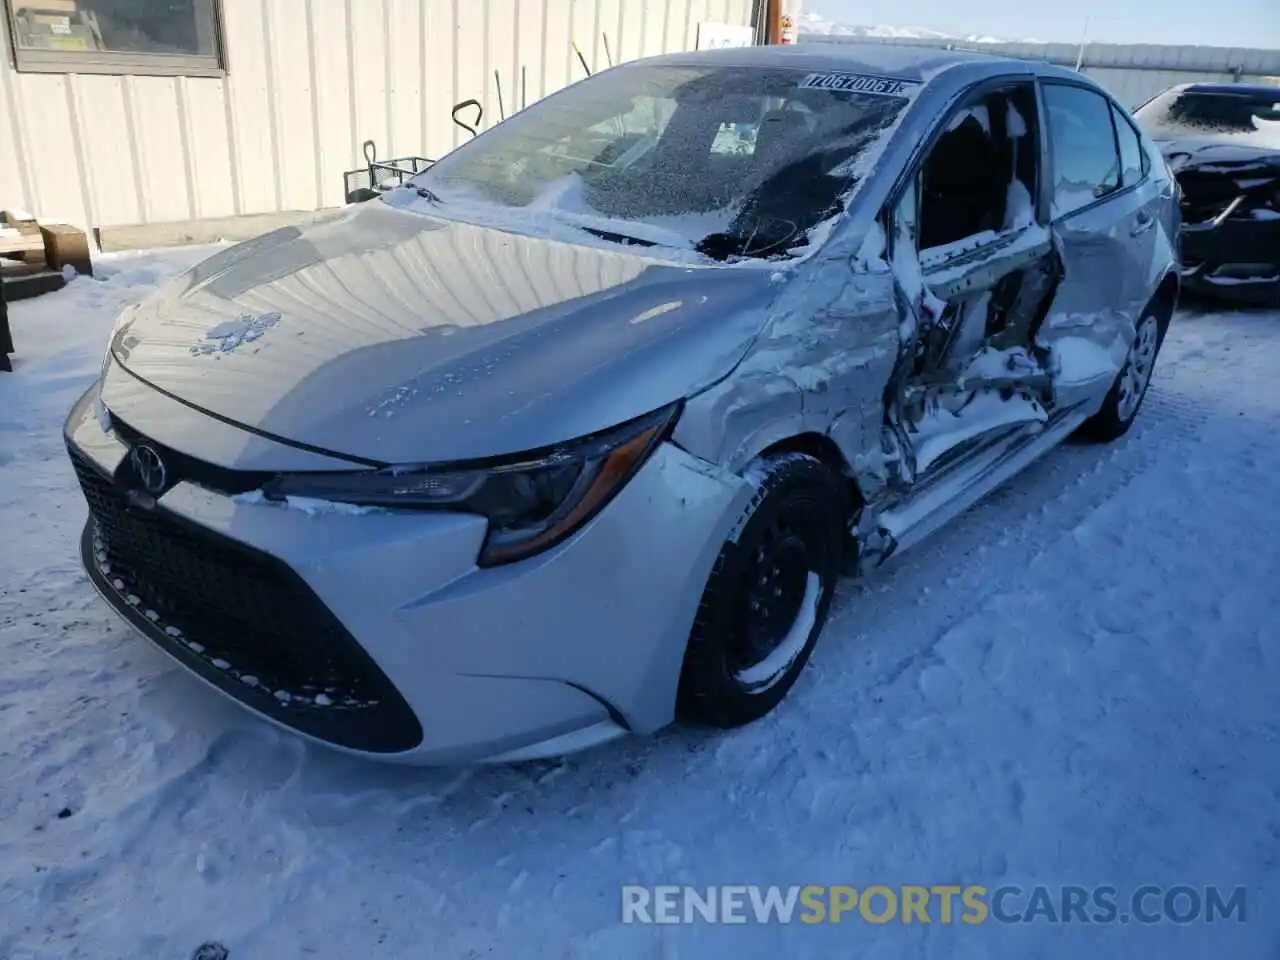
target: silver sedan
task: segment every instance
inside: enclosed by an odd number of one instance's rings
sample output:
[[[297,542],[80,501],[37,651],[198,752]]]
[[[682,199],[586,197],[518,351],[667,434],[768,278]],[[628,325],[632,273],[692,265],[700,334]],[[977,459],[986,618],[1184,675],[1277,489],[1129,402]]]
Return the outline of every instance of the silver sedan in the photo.
[[[1084,76],[1044,64],[888,46],[795,46],[680,54],[624,64],[546,98],[462,146],[406,184],[372,201],[221,251],[118,319],[99,380],[70,413],[65,438],[91,511],[81,548],[90,579],[113,609],[203,680],[269,720],[338,749],[410,763],[505,761],[565,753],[683,720],[728,728],[766,715],[789,691],[818,641],[839,575],[856,575],[909,546],[1075,432],[1103,442],[1123,435],[1137,414],[1178,295],[1175,185],[1157,149],[1118,103]]]

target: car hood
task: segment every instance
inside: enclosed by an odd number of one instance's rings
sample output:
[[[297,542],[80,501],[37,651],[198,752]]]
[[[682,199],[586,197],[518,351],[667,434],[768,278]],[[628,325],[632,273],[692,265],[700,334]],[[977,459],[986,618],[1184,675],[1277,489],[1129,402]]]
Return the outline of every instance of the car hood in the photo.
[[[305,227],[285,228],[219,253],[173,281],[120,320],[110,346],[117,361],[135,377],[197,409],[271,437],[353,459],[385,463],[439,462],[500,456],[553,445],[606,428],[700,391],[732,371],[758,333],[773,295],[769,270],[675,263],[613,246],[567,243],[456,222],[372,202]],[[199,439],[192,437],[187,452],[199,456]]]
[[[1230,175],[1255,170],[1273,175],[1280,174],[1280,151],[1270,139],[1265,143],[1245,135],[1237,137],[1181,138],[1157,141],[1162,153],[1174,174],[1191,169],[1209,169],[1205,172],[1220,172]]]

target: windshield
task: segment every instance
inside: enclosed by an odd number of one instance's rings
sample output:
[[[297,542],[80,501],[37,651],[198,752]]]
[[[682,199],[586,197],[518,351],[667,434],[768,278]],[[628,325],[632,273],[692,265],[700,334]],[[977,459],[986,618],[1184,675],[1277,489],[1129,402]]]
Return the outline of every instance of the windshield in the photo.
[[[787,256],[805,243],[810,229],[836,215],[860,171],[858,159],[907,104],[908,82],[780,69],[636,63],[603,72],[535,104],[449,154],[412,181],[451,207],[473,200],[558,219],[615,242],[693,248],[716,258]]]
[[[1280,87],[1273,92],[1243,91],[1237,92],[1170,89],[1136,111],[1134,116],[1154,139],[1172,139],[1184,137],[1226,137],[1252,143],[1280,147]]]

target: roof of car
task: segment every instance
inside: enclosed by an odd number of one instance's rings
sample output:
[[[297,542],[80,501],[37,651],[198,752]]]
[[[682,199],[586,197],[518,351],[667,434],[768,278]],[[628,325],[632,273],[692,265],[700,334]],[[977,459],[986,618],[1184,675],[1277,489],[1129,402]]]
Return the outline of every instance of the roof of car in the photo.
[[[981,53],[874,43],[804,43],[791,45],[767,45],[677,53],[651,58],[645,61],[685,64],[719,64],[748,67],[787,67],[799,69],[886,74],[905,79],[926,80],[949,67],[963,63],[1018,64],[1025,70],[1028,66],[1026,62]]]
[[[1280,86],[1263,84],[1231,83],[1188,83],[1171,88],[1178,91],[1206,94],[1256,95],[1273,97],[1280,102]]]

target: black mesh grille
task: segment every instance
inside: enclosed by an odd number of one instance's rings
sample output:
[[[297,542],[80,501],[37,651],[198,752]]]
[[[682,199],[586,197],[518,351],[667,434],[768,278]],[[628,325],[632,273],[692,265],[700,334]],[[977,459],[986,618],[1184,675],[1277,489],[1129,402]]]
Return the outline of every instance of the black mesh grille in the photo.
[[[1230,178],[1215,174],[1204,174],[1194,170],[1182,172],[1178,177],[1179,184],[1183,192],[1181,211],[1184,222],[1194,224],[1211,220],[1223,212],[1240,193],[1240,189]]]
[[[71,457],[91,512],[83,544],[87,568],[108,600],[151,639],[239,700],[303,732],[354,749],[388,752],[410,749],[421,740],[421,729],[409,706],[353,638],[294,572],[277,559],[186,521],[159,507],[134,506],[126,489],[104,476],[72,449]]]

